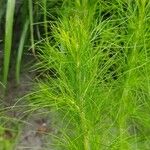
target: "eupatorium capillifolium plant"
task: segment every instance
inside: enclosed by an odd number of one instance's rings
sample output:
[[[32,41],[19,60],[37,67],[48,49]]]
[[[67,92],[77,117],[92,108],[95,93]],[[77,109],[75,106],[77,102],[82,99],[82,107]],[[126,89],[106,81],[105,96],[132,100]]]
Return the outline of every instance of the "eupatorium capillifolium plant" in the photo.
[[[44,79],[39,81],[36,87],[37,91],[32,94],[31,99],[33,104],[37,107],[49,107],[60,114],[60,122],[63,124],[60,130],[62,134],[57,136],[55,145],[61,149],[84,150],[116,149],[125,150],[135,149],[140,150],[141,148],[146,150],[149,146],[149,128],[150,121],[149,116],[150,112],[149,105],[149,76],[150,72],[149,68],[149,22],[149,12],[150,2],[141,0],[125,1],[116,0],[111,2],[107,1],[93,0],[95,1],[85,0],[77,1],[74,0],[70,1],[65,1],[61,7],[60,16],[57,21],[51,23],[51,27],[52,31],[47,40],[38,46],[39,52],[39,61],[36,66],[40,72],[44,75]]]

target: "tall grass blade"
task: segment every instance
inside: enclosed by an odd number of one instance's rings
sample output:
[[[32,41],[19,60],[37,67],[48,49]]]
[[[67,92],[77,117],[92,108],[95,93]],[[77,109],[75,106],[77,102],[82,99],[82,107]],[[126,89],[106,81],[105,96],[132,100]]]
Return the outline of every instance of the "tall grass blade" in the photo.
[[[16,65],[16,79],[18,84],[19,84],[20,76],[21,61],[23,53],[23,50],[25,42],[26,37],[28,32],[29,24],[29,20],[27,19],[24,25],[20,40],[19,45],[17,56]]]
[[[4,43],[5,41],[4,45],[5,43],[4,50],[4,61],[3,76],[3,84],[6,85],[7,83],[8,73],[9,69],[10,57],[12,44],[12,40],[13,26],[14,15],[15,9],[15,2],[17,1],[13,0],[8,0],[7,3],[6,17],[5,28],[5,38]]]
[[[29,12],[30,28],[30,36],[31,40],[30,38],[31,42],[31,48],[34,56],[35,56],[35,52],[34,41],[34,35],[33,22],[34,22],[33,19],[34,21],[33,16],[34,16],[33,9],[33,1],[32,0],[28,0]]]
[[[44,5],[43,3],[44,7],[43,5],[44,9],[44,26],[45,34],[47,42],[48,42],[48,31],[47,18],[47,0],[45,0],[43,1]]]

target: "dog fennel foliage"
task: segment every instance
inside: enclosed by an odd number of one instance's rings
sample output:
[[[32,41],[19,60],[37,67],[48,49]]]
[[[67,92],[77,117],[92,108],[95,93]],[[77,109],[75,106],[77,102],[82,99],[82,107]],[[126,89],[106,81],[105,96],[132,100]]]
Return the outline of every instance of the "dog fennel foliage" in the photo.
[[[43,81],[39,81],[38,85],[31,97],[33,104],[38,107],[46,107],[50,106],[54,110],[60,113],[62,121],[60,121],[63,125],[60,136],[56,137],[55,147],[62,149],[75,150],[99,150],[103,149],[122,150],[130,150],[134,149],[139,150],[147,150],[150,146],[149,138],[150,120],[149,116],[150,112],[149,104],[150,88],[149,84],[150,82],[149,47],[149,36],[150,12],[149,14],[150,2],[147,0],[141,0],[125,1],[115,0],[111,2],[107,1],[93,0],[79,0],[73,1],[65,1],[62,6],[60,17],[58,20],[51,24],[52,31],[50,41],[47,40],[39,46],[39,61],[37,67],[47,78]],[[45,73],[49,71],[49,75]]]

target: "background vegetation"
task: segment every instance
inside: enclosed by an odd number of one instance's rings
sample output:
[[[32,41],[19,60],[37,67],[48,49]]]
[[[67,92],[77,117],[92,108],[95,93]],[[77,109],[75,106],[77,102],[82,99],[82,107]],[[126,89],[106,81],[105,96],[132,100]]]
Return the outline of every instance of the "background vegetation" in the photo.
[[[28,96],[28,103],[33,106],[31,109],[45,108],[54,113],[58,113],[59,127],[59,135],[49,135],[53,137],[53,149],[82,150],[130,150],[134,149],[139,150],[148,150],[150,146],[149,138],[150,134],[150,121],[149,117],[150,113],[150,104],[149,99],[150,89],[149,85],[150,79],[149,51],[150,49],[149,40],[150,36],[149,32],[150,18],[150,2],[147,0],[117,0],[111,1],[107,0],[103,1],[99,0],[53,0],[31,1],[22,2],[21,11],[26,14],[22,23],[22,28],[20,36],[20,40],[16,57],[16,79],[19,84],[19,77],[21,58],[23,53],[24,45],[27,45],[36,59],[33,68],[38,74],[33,91]],[[15,4],[15,0],[7,1],[4,47],[4,51],[3,84],[6,86],[9,66],[11,45],[12,41],[13,21],[13,13]],[[25,40],[26,37],[30,38],[30,42]],[[2,10],[0,16],[4,15]]]

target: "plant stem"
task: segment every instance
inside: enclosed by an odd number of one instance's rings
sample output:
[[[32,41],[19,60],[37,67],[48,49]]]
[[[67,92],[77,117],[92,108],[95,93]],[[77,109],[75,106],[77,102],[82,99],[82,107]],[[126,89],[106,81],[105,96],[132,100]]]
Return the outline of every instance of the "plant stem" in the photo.
[[[84,150],[90,150],[89,141],[88,135],[88,131],[86,123],[86,120],[85,113],[83,112],[80,113],[81,123],[83,135],[83,140]]]
[[[46,39],[47,43],[48,41],[48,31],[47,18],[47,0],[44,0],[44,27]]]
[[[34,35],[33,22],[33,14],[34,16],[33,11],[33,6],[32,2],[33,4],[32,0],[28,0],[29,8],[29,14],[30,26],[30,30],[31,42],[31,46],[33,55],[36,56],[35,53],[34,39]]]

